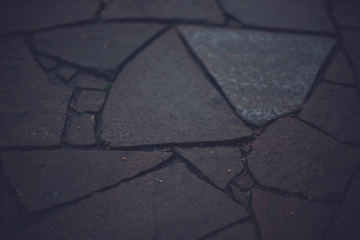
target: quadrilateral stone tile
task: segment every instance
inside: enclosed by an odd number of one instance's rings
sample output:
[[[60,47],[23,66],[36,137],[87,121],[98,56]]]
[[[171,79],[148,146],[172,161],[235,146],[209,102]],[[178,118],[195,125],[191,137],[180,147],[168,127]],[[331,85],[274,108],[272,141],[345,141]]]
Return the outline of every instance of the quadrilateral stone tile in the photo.
[[[332,3],[333,13],[333,14],[341,27],[355,28],[360,29],[360,2],[358,3],[335,2],[334,2]]]
[[[75,80],[76,82],[76,86],[83,88],[87,88],[98,89],[100,90],[109,85],[109,82],[107,82],[103,79],[89,74],[78,74],[78,75]]]
[[[295,192],[309,196],[325,196],[329,193],[341,193],[353,170],[360,160],[360,151],[355,149],[349,148],[344,145],[337,142],[329,137],[299,121],[291,118],[286,118],[278,120],[267,129],[254,143],[252,152],[248,158],[248,165],[250,170],[261,185],[275,187],[287,191]]]
[[[57,72],[57,76],[58,76],[63,79],[67,82],[71,80],[71,79],[76,73],[76,69],[65,66],[62,66]]]
[[[306,95],[310,88],[323,61],[336,41],[323,37],[293,34],[264,32],[245,30],[222,29],[218,28],[192,27],[187,26],[180,28],[186,40],[214,78],[218,81],[220,86],[241,117],[245,120],[256,125],[261,125],[272,119],[296,110],[300,108]]]
[[[360,43],[359,45],[360,39],[360,32],[354,31],[343,31],[341,32],[344,38],[344,42],[345,46],[354,66],[357,73],[357,77],[360,78]]]
[[[197,239],[214,230],[219,229],[248,215],[245,209],[231,200],[227,195],[212,187],[189,172],[181,162],[120,185],[116,188],[92,197],[80,203],[61,210],[57,213],[45,218],[19,233],[16,239],[44,239],[50,236],[54,239],[66,239],[70,240],[87,239],[99,239],[116,240],[120,235],[122,240],[139,239],[171,239],[175,240],[192,239]],[[155,181],[162,178],[163,182]]]
[[[89,145],[96,144],[95,134],[94,129],[95,122],[94,121],[94,115],[81,115],[81,116],[73,114],[70,118],[70,126],[68,130],[67,131],[65,142],[69,144],[76,145]]]
[[[150,24],[135,24],[130,23],[126,24],[121,24],[98,24],[61,29],[35,34],[34,38],[35,40],[36,49],[42,52],[50,54],[84,67],[94,68],[102,70],[107,69],[114,69],[124,61],[129,55],[140,47],[144,43],[162,29],[162,25]]]
[[[74,109],[78,112],[95,112],[99,111],[104,103],[106,97],[106,93],[101,91],[91,90],[82,90],[78,99],[75,105],[74,104]]]
[[[338,83],[345,84],[356,84],[356,79],[348,61],[344,53],[338,53],[335,57],[330,65],[326,71],[324,77],[327,81],[328,80]]]
[[[208,238],[205,239],[210,240],[256,240],[255,229],[253,224],[251,223],[244,223],[240,224],[237,224],[225,230],[219,232],[212,236]]]
[[[9,178],[12,184],[21,194],[20,199],[30,211],[34,211],[67,201],[75,199],[107,186],[115,184],[122,179],[129,178],[140,172],[155,166],[165,160],[171,155],[170,153],[156,152],[152,153],[148,152],[102,151],[60,151],[39,151],[17,152],[2,152],[0,156],[3,162],[5,175]]]
[[[150,144],[207,141],[216,141],[250,136],[251,132],[236,116],[218,92],[210,84],[190,57],[175,32],[170,31],[153,43],[124,68],[112,88],[104,110],[103,128],[102,139],[114,146],[141,145]]]

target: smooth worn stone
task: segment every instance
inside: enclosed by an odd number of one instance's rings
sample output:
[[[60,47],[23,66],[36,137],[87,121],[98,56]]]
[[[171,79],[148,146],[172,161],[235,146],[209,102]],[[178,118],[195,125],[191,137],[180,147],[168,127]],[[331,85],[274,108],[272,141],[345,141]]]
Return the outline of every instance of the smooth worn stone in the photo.
[[[58,76],[66,81],[70,81],[72,77],[76,74],[76,69],[65,66],[62,66],[57,72],[57,76]]]
[[[60,144],[62,131],[65,123],[68,102],[73,91],[61,85],[55,86],[48,83],[47,77],[35,62],[23,38],[16,38],[6,42],[0,46],[0,82],[1,86],[0,93],[0,113],[1,117],[0,122],[0,147],[19,146],[54,145]]]
[[[267,129],[254,143],[252,152],[248,158],[248,165],[250,170],[259,183],[266,186],[278,188],[287,191],[299,193],[310,197],[315,196],[321,197],[333,193],[341,194],[353,170],[360,160],[360,151],[346,146],[337,142],[331,138],[299,121],[291,118],[284,118],[278,120]]]
[[[353,65],[355,68],[358,78],[360,75],[360,43],[359,45],[360,39],[360,32],[356,31],[343,31],[341,32],[342,34],[344,39],[344,43],[348,53],[352,61]]]
[[[74,109],[78,112],[98,112],[102,107],[104,103],[106,96],[106,92],[93,90],[82,90],[80,95],[75,105],[74,104]]]
[[[83,88],[92,89],[96,89],[103,90],[107,86],[111,86],[111,84],[105,81],[105,80],[89,74],[79,74],[77,78],[75,79],[76,83],[76,86]]]
[[[90,19],[94,17],[99,7],[99,1],[95,0],[54,0],[50,1],[46,0],[34,0],[30,1],[18,0],[0,0],[0,34],[2,33],[27,30],[33,30],[41,28],[50,27],[61,24],[64,24],[78,21]]]
[[[358,3],[335,2],[334,2],[332,4],[333,14],[336,19],[338,23],[341,27],[346,27],[351,28],[360,29],[360,2]]]
[[[216,233],[216,234],[208,238],[205,239],[210,240],[254,240],[258,239],[255,234],[255,230],[254,225],[253,223],[241,223]]]
[[[70,126],[66,135],[65,142],[69,144],[76,145],[91,145],[96,144],[95,134],[94,129],[95,122],[94,119],[94,115],[83,115],[79,116],[73,114],[70,118]]]
[[[328,220],[331,215],[333,210],[332,206],[312,202],[305,200],[293,198],[285,198],[277,196],[269,192],[265,192],[254,188],[253,193],[253,209],[260,228],[261,234],[263,240],[287,240],[291,239],[296,240],[317,240],[322,239],[322,236],[327,225]]]
[[[322,0],[275,0],[271,1],[265,0],[221,0],[226,12],[240,20],[245,24],[251,26],[302,30],[315,31],[334,31],[334,27],[326,12],[325,6]]]
[[[184,26],[180,29],[186,40],[210,73],[214,77],[237,112],[245,120],[256,125],[261,125],[270,120],[294,111],[300,108],[310,88],[323,61],[335,43],[333,39],[322,37],[305,35],[256,31]]]
[[[299,115],[300,118],[314,124],[337,139],[343,141],[360,143],[360,100],[358,91],[354,89],[328,84],[322,84],[316,88],[313,94]]]
[[[219,187],[223,189],[227,186],[228,182],[237,174],[243,170],[243,165],[241,161],[241,153],[238,147],[214,147],[212,148],[182,148],[176,149],[180,154],[188,160],[206,176],[212,181]]]
[[[183,45],[175,32],[170,31],[153,43],[124,68],[112,88],[104,110],[102,139],[114,146],[124,146],[150,144],[208,141],[215,141],[240,138],[251,135],[251,131],[238,119],[222,97],[208,81],[187,53],[187,49]]]
[[[209,21],[217,23],[222,23],[224,20],[221,11],[214,0],[154,0],[150,1],[146,0],[115,0],[102,12],[102,16],[106,18],[143,18],[166,19],[200,20],[205,21]]]
[[[234,202],[225,194],[201,180],[195,175],[189,172],[181,162],[122,184],[117,187],[74,205],[70,206],[50,215],[42,220],[17,233],[16,239],[46,239],[48,235],[53,239],[78,239],[106,239],[110,240],[118,239],[120,235],[122,240],[143,239],[171,239],[175,240],[192,239],[198,239],[215,229],[219,229],[248,215],[247,211],[242,207]]]
[[[133,177],[138,173],[153,167],[170,157],[171,153],[159,152],[150,152],[100,151],[59,150],[57,151],[37,151],[15,152],[2,152],[0,156],[3,162],[4,172],[14,187],[18,190],[20,199],[29,211],[34,211],[49,207],[64,202],[70,201],[100,189],[117,183],[122,179]]]
[[[326,71],[324,77],[327,81],[328,80],[338,83],[345,84],[356,84],[356,79],[348,61],[344,53],[340,52],[335,57]]]
[[[114,69],[118,66],[136,50],[140,48],[143,44],[163,28],[163,26],[155,24],[117,23],[115,24],[97,24],[60,29],[39,33],[34,35],[35,45],[37,50],[79,65],[85,67],[94,68],[102,70]]]

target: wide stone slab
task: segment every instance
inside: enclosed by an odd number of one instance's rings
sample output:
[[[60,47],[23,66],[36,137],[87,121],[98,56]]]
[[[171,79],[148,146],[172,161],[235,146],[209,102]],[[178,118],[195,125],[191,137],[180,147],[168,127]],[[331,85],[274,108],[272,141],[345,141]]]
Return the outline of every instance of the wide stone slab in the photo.
[[[0,120],[0,147],[38,145],[53,145],[60,144],[62,138],[60,138],[65,122],[68,101],[72,93],[72,90],[60,85],[55,86],[48,83],[46,76],[35,62],[23,38],[17,38],[8,41],[0,46],[0,82],[1,86],[0,95],[0,115],[2,116]]]
[[[334,27],[327,15],[325,6],[322,0],[275,0],[271,1],[265,0],[221,0],[226,12],[227,12],[240,20],[247,25],[263,27],[276,28],[316,31],[334,31]]]
[[[330,193],[336,193],[340,194],[343,190],[347,181],[350,177],[352,172],[360,161],[360,150],[349,148],[337,142],[329,137],[297,120],[290,118],[284,118],[277,121],[267,128],[266,132],[261,135],[254,143],[252,152],[248,158],[248,165],[250,170],[254,175],[260,184],[306,195],[307,196],[326,196]]]
[[[344,40],[345,47],[351,59],[357,73],[358,78],[360,75],[360,43],[359,45],[360,39],[360,32],[358,31],[344,31],[340,32],[342,33]]]
[[[339,52],[334,58],[330,65],[327,69],[324,76],[324,79],[332,81],[337,83],[344,84],[351,84],[355,85],[356,83],[356,79],[354,75],[353,71],[350,66],[350,64],[345,55],[343,52]]]
[[[346,27],[351,28],[360,29],[360,2],[356,3],[337,2],[333,2],[332,4],[333,14],[337,21],[341,27]]]
[[[115,184],[122,179],[130,178],[140,172],[155,166],[168,158],[172,154],[163,152],[150,152],[102,151],[76,151],[61,150],[57,151],[38,151],[16,152],[2,152],[0,155],[3,165],[5,174],[10,180],[13,186],[18,190],[20,199],[29,211],[34,211],[78,198],[104,187]]]
[[[323,61],[336,41],[323,37],[293,34],[215,28],[195,27],[180,27],[186,40],[210,73],[215,78],[238,113],[243,119],[256,125],[261,125],[270,120],[294,111],[300,108],[306,95],[310,88]]]
[[[134,23],[122,24],[98,24],[62,29],[36,34],[34,37],[36,45],[36,49],[42,52],[47,53],[79,65],[85,67],[100,69],[114,69],[119,65],[133,52],[137,49],[149,39],[162,29],[162,25],[150,24],[138,24]]]
[[[239,138],[251,135],[251,131],[238,119],[226,102],[207,80],[190,57],[175,32],[170,31],[153,43],[124,68],[112,88],[104,110],[102,139],[114,146],[141,145],[165,143],[193,142],[202,141],[215,141]]]
[[[232,201],[227,195],[212,187],[189,172],[182,163],[178,163],[121,185],[104,193],[94,196],[78,204],[63,209],[57,213],[48,217],[17,234],[16,239],[47,239],[49,235],[53,239],[82,239],[118,239],[120,235],[122,240],[139,239],[180,239],[197,239],[214,230],[219,229],[246,216],[247,212],[244,208]],[[162,178],[163,182],[155,181]]]

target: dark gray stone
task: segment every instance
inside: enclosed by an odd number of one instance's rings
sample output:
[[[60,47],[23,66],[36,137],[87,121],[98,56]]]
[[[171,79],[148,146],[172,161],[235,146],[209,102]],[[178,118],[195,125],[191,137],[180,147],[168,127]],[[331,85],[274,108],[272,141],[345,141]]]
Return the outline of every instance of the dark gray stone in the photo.
[[[260,229],[263,240],[287,240],[291,239],[298,240],[320,240],[327,225],[328,220],[332,213],[333,207],[328,205],[320,204],[304,200],[293,198],[285,198],[277,196],[269,192],[265,192],[254,188],[253,193],[253,207]]]
[[[250,189],[254,184],[254,183],[251,177],[248,173],[245,172],[237,176],[233,179],[234,183],[240,187],[242,189]]]
[[[360,29],[360,4],[358,3],[335,2],[334,2],[332,4],[333,14],[337,21],[341,27],[355,28]]]
[[[360,43],[359,45],[360,39],[360,32],[352,31],[342,31],[342,34],[344,38],[344,42],[345,46],[355,68],[358,78],[360,75]]]
[[[40,57],[38,58],[40,62],[41,66],[49,70],[54,69],[58,65],[57,61],[56,61],[53,59],[44,57]]]
[[[340,52],[335,57],[326,71],[324,78],[331,81],[338,83],[345,84],[356,84],[356,80],[354,74],[346,57],[344,53]]]
[[[95,122],[94,121],[94,115],[80,115],[82,116],[75,115],[71,115],[70,120],[70,126],[67,133],[65,140],[66,143],[74,145],[89,145],[96,144],[95,134],[94,129]]]
[[[57,72],[57,76],[58,76],[66,81],[72,80],[71,79],[76,73],[76,69],[71,68],[66,66],[62,66]]]
[[[235,200],[239,202],[244,206],[248,208],[250,206],[251,196],[251,191],[249,190],[244,190],[246,189],[241,190],[238,186],[234,184],[230,184],[231,189],[232,191],[232,195]]]
[[[314,93],[306,104],[299,116],[300,118],[312,123],[341,141],[360,143],[360,100],[358,91],[352,89],[330,84],[323,84],[315,89]]]
[[[107,25],[98,24],[83,26],[61,29],[40,33],[34,35],[37,50],[56,56],[84,67],[96,68],[101,70],[106,69],[114,69],[124,61],[128,56],[159,31],[163,26],[154,24],[118,23],[116,24],[105,24]]]
[[[241,155],[240,151],[238,147],[215,147],[211,148],[196,148],[186,149],[188,148],[180,149],[176,149],[180,154],[188,160],[215,183],[218,187],[222,188],[226,188],[228,182],[237,174],[242,171],[243,167],[241,160]]]
[[[52,85],[47,82],[47,77],[35,62],[23,39],[17,38],[0,45],[0,81],[1,85],[0,96],[0,113],[1,117],[0,122],[0,147],[15,146],[44,145],[53,145],[60,144],[61,140],[60,138],[65,122],[68,101],[72,93],[72,90],[60,85],[56,86]]]
[[[260,184],[278,188],[288,191],[295,192],[309,196],[325,196],[329,193],[341,193],[353,170],[360,160],[360,152],[356,149],[349,148],[335,141],[329,137],[297,120],[290,118],[284,118],[277,121],[267,128],[266,132],[261,135],[254,143],[252,152],[248,159],[248,165],[251,171]]]
[[[323,37],[283,33],[263,32],[247,30],[221,29],[219,28],[187,27],[180,28],[187,41],[211,74],[217,81],[240,116],[245,120],[256,125],[261,125],[272,119],[294,111],[300,108],[306,95],[310,88],[322,63],[334,44],[334,40]]]
[[[52,239],[82,239],[119,239],[120,235],[122,240],[135,239],[182,239],[197,239],[214,230],[219,229],[246,216],[247,212],[244,208],[234,202],[225,194],[212,187],[188,171],[181,162],[123,184],[102,194],[96,195],[78,204],[63,209],[57,213],[49,215],[41,221],[34,224],[18,233],[16,239],[48,239],[50,235]],[[162,179],[162,183],[155,179]]]
[[[68,151],[60,150],[58,151],[39,151],[17,152],[2,152],[0,156],[3,162],[4,170],[5,175],[9,178],[13,186],[18,189],[20,199],[29,211],[34,211],[78,198],[104,187],[115,184],[122,179],[129,178],[140,172],[155,166],[168,158],[172,154],[163,152],[156,152],[152,153],[148,152],[102,151]]]
[[[6,234],[12,231],[15,227],[16,219],[19,213],[16,204],[16,197],[12,194],[6,189],[1,186],[0,193],[0,210],[1,214],[0,215],[0,236],[3,236],[2,237]],[[2,178],[1,181],[5,181]]]
[[[100,90],[105,88],[109,83],[102,79],[94,76],[93,75],[83,74],[79,74],[79,76],[75,79],[76,83],[76,86],[83,88],[98,89]]]
[[[334,27],[327,15],[323,0],[275,0],[271,1],[265,0],[221,0],[226,12],[227,12],[239,19],[247,25],[275,28],[279,28],[314,31],[334,31]]]
[[[170,31],[153,43],[124,68],[113,86],[104,109],[103,128],[102,139],[114,146],[121,146],[149,144],[207,141],[215,141],[245,137],[251,135],[251,131],[239,120],[217,91],[210,84],[189,56],[175,32]]]
[[[209,240],[256,240],[257,238],[255,234],[255,229],[253,224],[251,223],[243,223],[241,224],[236,224],[236,225],[224,230],[219,232],[212,236],[208,238],[205,239]]]
[[[106,93],[101,91],[86,90],[82,90],[80,95],[75,105],[74,104],[74,109],[78,112],[97,112],[102,109],[101,108],[104,103],[106,97]]]
[[[217,23],[222,23],[224,19],[220,10],[214,0],[154,0],[150,1],[146,0],[115,0],[102,12],[102,16],[108,18],[140,18],[173,19],[201,20],[205,21],[209,21]]]

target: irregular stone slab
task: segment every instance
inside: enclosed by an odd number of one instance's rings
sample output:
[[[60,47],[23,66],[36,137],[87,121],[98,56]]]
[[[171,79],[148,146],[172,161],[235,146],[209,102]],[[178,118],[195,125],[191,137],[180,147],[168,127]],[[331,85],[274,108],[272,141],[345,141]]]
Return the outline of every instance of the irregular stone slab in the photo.
[[[358,78],[360,75],[360,44],[359,46],[360,38],[360,32],[352,31],[343,31],[341,32],[344,38],[344,42],[345,46],[355,68]]]
[[[215,147],[213,148],[193,148],[189,149],[185,148],[181,148],[177,149],[180,154],[188,160],[215,183],[218,187],[222,188],[226,188],[228,182],[237,174],[243,170],[243,165],[241,161],[241,153],[238,147]]]
[[[330,84],[323,84],[316,89],[310,99],[306,104],[299,116],[300,118],[305,120],[314,124],[341,141],[350,142],[355,142],[360,143],[360,100],[358,92],[356,90]]]
[[[236,185],[242,189],[250,189],[254,184],[254,183],[250,175],[245,172],[245,173],[240,174],[240,175],[235,177],[233,180]]]
[[[0,81],[1,85],[0,94],[0,115],[2,116],[0,120],[0,147],[14,146],[45,145],[55,145],[61,142],[60,136],[64,126],[69,98],[72,94],[72,90],[60,85],[56,86],[52,85],[47,82],[47,77],[35,62],[26,45],[24,40],[20,38],[16,38],[8,41],[0,46]]]
[[[76,86],[83,88],[98,89],[100,90],[105,88],[107,85],[111,86],[111,84],[100,78],[96,77],[92,75],[86,74],[79,74],[78,78],[75,80],[77,81]]]
[[[332,206],[315,203],[309,201],[293,198],[282,198],[271,193],[262,191],[257,189],[253,189],[253,207],[256,218],[259,224],[262,237],[263,240],[286,240],[290,239],[299,240],[307,239],[312,240],[317,240],[321,239],[329,218],[332,214],[333,208]]]
[[[360,4],[358,3],[335,2],[332,2],[333,15],[334,15],[337,21],[341,27],[355,28],[360,29]]]
[[[0,3],[0,33],[25,30],[32,30],[47,27],[51,27],[56,25],[85,20],[95,17],[95,13],[99,7],[99,1],[95,0],[54,0],[52,1],[44,0],[26,1],[20,0],[2,0]]]
[[[58,63],[53,59],[44,57],[40,57],[38,58],[40,62],[41,66],[48,70],[51,70],[57,67]]]
[[[248,158],[248,165],[251,171],[260,184],[278,188],[288,191],[295,192],[309,196],[323,196],[329,193],[341,193],[353,170],[360,160],[360,154],[359,150],[349,148],[335,141],[329,137],[297,120],[290,118],[286,118],[278,120],[265,131],[254,143],[252,152]]]
[[[35,211],[61,203],[72,200],[104,187],[117,183],[119,180],[129,178],[140,172],[155,166],[168,158],[172,154],[161,152],[156,152],[152,153],[148,152],[102,151],[40,151],[18,152],[2,152],[0,155],[3,163],[5,175],[9,178],[12,184],[21,194],[20,199],[28,209],[30,211]]]
[[[74,145],[91,145],[96,144],[95,134],[94,129],[95,122],[94,121],[94,115],[84,115],[80,116],[76,115],[72,115],[70,118],[70,126],[67,133],[65,141],[66,143]]]
[[[70,81],[72,77],[76,74],[76,69],[71,68],[66,66],[62,66],[58,72],[57,73],[58,76],[66,81]]]
[[[180,41],[175,32],[170,31],[156,41],[146,49],[133,61],[126,66],[113,86],[104,109],[103,128],[102,139],[114,146],[122,146],[148,144],[211,141],[239,138],[251,135],[251,131],[238,119],[222,97],[211,85],[188,55],[187,51]]]
[[[79,98],[74,106],[74,109],[78,112],[98,112],[102,107],[104,103],[106,97],[106,93],[101,91],[86,90],[82,90],[80,95]]]
[[[221,228],[246,216],[246,210],[238,204],[234,203],[227,195],[217,190],[198,178],[194,174],[190,173],[181,162],[171,166],[149,174],[142,178],[138,178],[126,183],[122,184],[116,188],[95,196],[80,203],[63,209],[56,214],[52,214],[19,233],[16,239],[29,239],[29,235],[35,239],[43,239],[50,235],[54,239],[110,239],[119,239],[120,235],[122,240],[139,239],[180,239],[197,239],[215,229]],[[164,180],[163,182],[155,181],[156,177]]]
[[[345,56],[344,53],[338,53],[331,63],[324,76],[325,79],[330,80],[337,83],[346,84],[356,84],[356,80],[353,72],[348,61]]]
[[[221,0],[226,12],[241,20],[241,21],[247,25],[275,28],[279,28],[314,31],[334,31],[334,27],[327,15],[325,7],[322,0],[275,0],[271,1],[263,0],[259,0],[255,1],[251,0]]]
[[[222,23],[224,20],[221,12],[215,1],[211,0],[154,0],[150,1],[146,0],[115,0],[102,12],[102,16],[108,18],[144,18],[167,19],[179,19],[211,21],[211,22]]]
[[[119,65],[133,52],[137,49],[149,39],[161,30],[162,26],[154,24],[123,24],[117,23],[115,24],[99,24],[76,27],[61,29],[40,33],[34,35],[37,50],[56,56],[73,63],[86,67],[94,68],[102,70],[113,69]]]
[[[316,76],[321,64],[334,44],[334,40],[328,38],[294,34],[264,32],[215,28],[195,27],[186,26],[181,28],[182,33],[191,47],[202,61],[210,73],[217,81],[230,101],[236,109],[237,113],[245,120],[256,125],[261,125],[270,120],[294,111],[300,107]]]
[[[228,229],[221,231],[210,237],[205,239],[212,240],[225,240],[223,239],[230,240],[240,240],[238,239],[245,240],[256,240],[255,230],[253,224],[249,223],[243,223],[241,224],[236,224],[235,226],[231,227]]]

